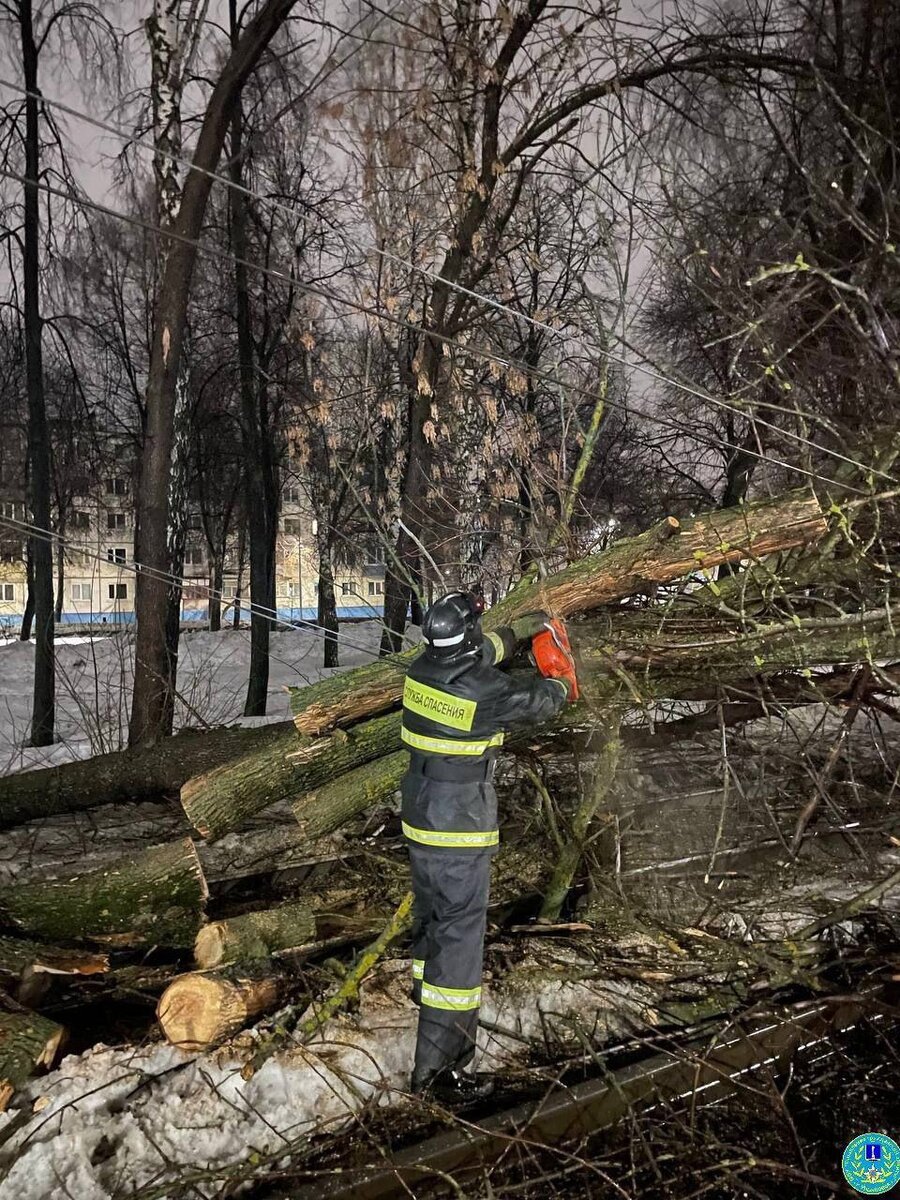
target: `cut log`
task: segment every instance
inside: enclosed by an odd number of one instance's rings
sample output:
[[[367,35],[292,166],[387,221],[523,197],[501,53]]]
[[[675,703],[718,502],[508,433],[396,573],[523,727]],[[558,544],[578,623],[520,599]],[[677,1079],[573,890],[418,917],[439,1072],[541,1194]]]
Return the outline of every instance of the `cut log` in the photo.
[[[189,781],[182,789],[181,799],[187,818],[203,837],[211,841],[238,827],[250,816],[279,800],[293,798],[359,766],[396,750],[399,745],[400,718],[396,713],[361,724],[349,732],[339,731],[330,737],[298,741],[295,735],[290,741],[252,754],[240,761]],[[287,759],[288,745],[293,753]]]
[[[324,784],[320,787],[301,796],[293,805],[293,811],[302,832],[311,842],[339,828],[360,812],[389,800],[399,788],[409,762],[408,752],[401,750],[377,759]]]
[[[300,902],[269,910],[259,911],[205,925],[197,935],[194,951],[196,964],[204,970],[255,959],[267,959],[274,952],[302,946],[316,937],[316,919],[309,903]]]
[[[188,731],[163,740],[149,749],[122,751],[53,767],[23,772],[0,779],[0,828],[5,828],[31,820],[98,807],[105,804],[155,799],[167,794],[175,795],[187,780],[277,741],[293,731],[291,723],[280,723],[255,729],[225,728],[201,732]]]
[[[0,919],[38,937],[64,941],[91,941],[120,946],[154,945],[191,946],[198,930],[208,890],[192,840],[184,840],[153,848],[96,871],[59,882],[19,883],[0,891]]]
[[[166,989],[157,1005],[157,1019],[166,1038],[171,1044],[190,1052],[197,1052],[220,1043],[243,1028],[259,1016],[275,1007],[284,991],[284,979],[280,977],[246,978],[195,972],[177,977]]]
[[[38,1068],[52,1066],[64,1037],[65,1030],[54,1022],[38,1014],[29,1012],[0,1012],[0,1111],[4,1111],[15,1091],[25,1083]]]
[[[546,579],[515,588],[515,593],[485,613],[484,622],[486,632],[507,622],[518,613],[540,608],[562,617],[580,614],[701,570],[761,557],[818,540],[828,528],[819,503],[812,491],[802,489],[777,498],[705,514],[673,527],[670,519],[636,537],[621,540],[601,554],[591,556]],[[307,688],[292,690],[291,706],[298,732],[317,735],[337,726],[345,726],[393,707],[400,699],[406,667],[416,650],[323,680]]]

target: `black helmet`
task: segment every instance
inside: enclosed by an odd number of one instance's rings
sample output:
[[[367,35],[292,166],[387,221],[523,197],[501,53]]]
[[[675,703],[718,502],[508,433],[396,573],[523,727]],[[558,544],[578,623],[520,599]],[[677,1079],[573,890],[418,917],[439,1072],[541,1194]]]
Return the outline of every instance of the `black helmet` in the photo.
[[[484,607],[483,599],[470,592],[452,592],[436,601],[428,610],[423,621],[422,631],[428,657],[449,661],[479,652],[482,642],[480,620]]]

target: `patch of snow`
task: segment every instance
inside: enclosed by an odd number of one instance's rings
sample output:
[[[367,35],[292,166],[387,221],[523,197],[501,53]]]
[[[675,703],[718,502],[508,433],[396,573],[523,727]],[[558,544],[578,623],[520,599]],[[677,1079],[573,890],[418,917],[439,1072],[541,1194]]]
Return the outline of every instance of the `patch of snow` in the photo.
[[[220,1051],[191,1056],[169,1046],[110,1048],[101,1045],[80,1056],[69,1056],[51,1075],[32,1081],[17,1098],[18,1105],[37,1106],[39,1111],[0,1148],[0,1200],[37,1200],[66,1195],[83,1200],[101,1200],[153,1182],[157,1185],[190,1168],[216,1171],[221,1178],[246,1165],[251,1154],[277,1157],[301,1137],[339,1127],[372,1098],[384,1106],[403,1102],[413,1059],[417,1011],[409,997],[410,962],[399,960],[382,964],[363,985],[359,1013],[338,1015],[308,1046],[296,1046],[271,1059],[247,1081],[240,1072],[254,1045],[248,1034]],[[562,1037],[578,1019],[589,1033],[600,1021],[608,1032],[625,1032],[643,1006],[638,987],[598,982],[571,983],[552,979],[526,986],[512,985],[486,992],[483,1019],[524,1036],[542,1035],[553,1025]],[[478,1054],[482,1068],[509,1067],[524,1048],[520,1040],[480,1030]],[[214,1182],[197,1185],[197,1194],[213,1196],[219,1188]],[[0,1117],[0,1136],[14,1114],[14,1109]]]
[[[75,635],[57,638],[57,744],[44,748],[25,747],[31,716],[35,645],[12,638],[0,639],[0,676],[4,684],[0,707],[0,777],[19,771],[56,765],[125,747],[127,740],[129,706],[133,680],[133,631],[125,628],[104,636]],[[250,631],[227,628],[215,634],[203,629],[182,632],[180,643],[175,729],[232,724],[259,726],[290,718],[288,686],[303,686],[377,658],[382,625],[376,620],[341,624],[338,635],[341,667],[323,668],[323,639],[317,628],[277,629],[272,631],[267,716],[247,719],[242,715],[250,663]]]

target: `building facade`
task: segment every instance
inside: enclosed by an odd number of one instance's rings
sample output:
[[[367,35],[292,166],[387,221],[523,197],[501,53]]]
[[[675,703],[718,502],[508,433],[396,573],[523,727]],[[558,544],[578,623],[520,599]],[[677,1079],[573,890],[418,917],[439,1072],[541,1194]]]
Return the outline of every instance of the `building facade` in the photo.
[[[55,550],[54,561],[62,566],[61,625],[87,627],[128,624],[134,621],[134,501],[131,475],[110,471],[103,479],[76,484],[66,527]],[[300,481],[295,476],[284,483],[276,556],[276,602],[278,618],[288,623],[315,620],[318,612],[318,565],[315,524]],[[27,599],[26,536],[11,523],[26,521],[25,502],[20,492],[0,480],[0,526],[0,624],[7,632],[20,628]],[[339,620],[377,618],[383,614],[384,556],[380,548],[361,552],[358,567],[335,568],[335,599]],[[189,515],[181,615],[184,622],[207,623],[212,580],[207,545],[199,512]],[[234,621],[236,605],[244,622],[250,619],[248,566],[240,563],[236,537],[227,549],[222,590],[222,626]],[[54,577],[54,590],[58,598],[59,570]]]

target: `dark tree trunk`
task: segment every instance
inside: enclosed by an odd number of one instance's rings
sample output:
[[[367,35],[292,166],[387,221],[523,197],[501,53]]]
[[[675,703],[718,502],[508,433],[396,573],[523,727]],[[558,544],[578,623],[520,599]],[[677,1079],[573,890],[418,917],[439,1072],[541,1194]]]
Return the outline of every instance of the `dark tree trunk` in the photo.
[[[42,324],[39,289],[39,123],[38,102],[35,98],[38,88],[38,50],[34,38],[31,0],[21,0],[19,11],[26,101],[24,228],[24,311],[28,408],[29,504],[32,522],[49,536],[30,538],[28,551],[33,573],[32,588],[36,642],[31,736],[31,744],[37,746],[50,745],[54,739],[55,693],[53,565],[49,532],[51,524],[51,481],[50,448],[44,393],[42,357]]]
[[[64,604],[65,578],[65,548],[66,528],[64,524],[60,523],[59,531],[60,539],[57,544],[56,565],[57,578],[56,595],[54,615],[56,624],[61,623]]]
[[[276,617],[275,562],[279,496],[269,428],[267,389],[254,370],[254,349],[247,270],[247,204],[243,189],[243,114],[239,94],[233,106],[230,141],[230,174],[235,186],[230,192],[231,239],[234,256],[237,331],[243,440],[245,451],[245,503],[249,543],[251,616],[251,655],[244,715],[265,716],[268,696],[270,635]],[[236,0],[229,0],[232,47],[236,47],[238,38]]]
[[[34,593],[34,576],[33,561],[29,547],[26,557],[26,576],[27,580],[26,601],[20,632],[20,641],[27,642],[31,639],[35,610]]]
[[[169,248],[155,313],[147,390],[147,424],[138,507],[143,564],[153,572],[168,571],[169,485],[175,430],[176,387],[180,371],[188,303],[197,247],[212,181],[210,174],[218,164],[237,96],[271,40],[289,14],[297,0],[267,0],[239,38],[214,87],[199,136],[193,163],[200,170],[192,170],[186,180],[174,232],[179,236]],[[130,745],[151,744],[165,736],[167,712],[166,681],[169,665],[166,638],[167,583],[156,575],[143,573],[137,575],[135,677],[129,733]]]
[[[317,621],[321,629],[325,630],[323,666],[336,668],[339,664],[338,624],[330,541],[324,522],[319,524],[318,543],[318,567],[319,571]]]
[[[234,630],[239,630],[241,615],[243,580],[246,552],[246,525],[242,518],[240,525],[238,538],[237,567],[235,591],[232,624]]]
[[[222,597],[224,582],[224,559],[222,554],[216,554],[212,562],[211,582],[212,586],[208,604],[209,628],[211,632],[221,632],[222,602]]]

